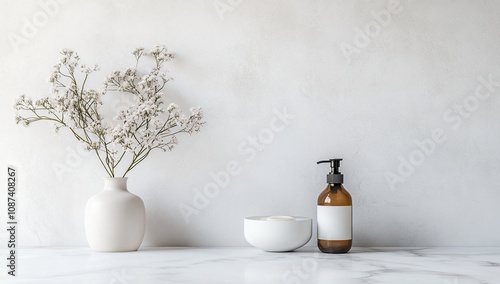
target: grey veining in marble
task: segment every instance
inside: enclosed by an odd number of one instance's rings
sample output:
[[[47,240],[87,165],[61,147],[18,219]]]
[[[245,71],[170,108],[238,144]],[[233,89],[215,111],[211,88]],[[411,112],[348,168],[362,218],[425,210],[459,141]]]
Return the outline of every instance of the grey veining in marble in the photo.
[[[87,248],[21,248],[18,255],[18,277],[7,276],[5,267],[0,278],[0,283],[80,283],[105,284],[148,283],[343,283],[409,283],[422,284],[426,283],[447,284],[500,283],[500,248],[471,247],[461,248],[353,248],[349,254],[337,255],[322,254],[310,246],[291,253],[267,253],[251,247],[235,248],[184,248],[156,247],[154,248],[141,248],[138,252],[124,253],[96,253]]]

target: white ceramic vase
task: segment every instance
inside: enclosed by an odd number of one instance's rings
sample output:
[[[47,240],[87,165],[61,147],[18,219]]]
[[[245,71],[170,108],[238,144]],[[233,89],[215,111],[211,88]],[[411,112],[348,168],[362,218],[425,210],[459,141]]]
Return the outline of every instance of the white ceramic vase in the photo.
[[[113,252],[136,251],[140,246],[143,240],[145,229],[146,217],[144,204],[141,198],[131,193],[127,189],[127,178],[105,178],[105,184],[103,190],[90,198],[87,202],[85,212],[85,226],[87,239],[90,246],[94,251],[105,252]]]

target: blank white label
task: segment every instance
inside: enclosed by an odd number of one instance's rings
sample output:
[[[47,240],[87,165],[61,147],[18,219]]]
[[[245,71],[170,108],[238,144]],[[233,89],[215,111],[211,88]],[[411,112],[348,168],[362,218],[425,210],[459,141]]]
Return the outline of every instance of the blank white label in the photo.
[[[325,240],[351,240],[352,238],[351,231],[352,233],[351,223],[352,225],[352,206],[325,206],[317,205],[317,217],[318,239]]]

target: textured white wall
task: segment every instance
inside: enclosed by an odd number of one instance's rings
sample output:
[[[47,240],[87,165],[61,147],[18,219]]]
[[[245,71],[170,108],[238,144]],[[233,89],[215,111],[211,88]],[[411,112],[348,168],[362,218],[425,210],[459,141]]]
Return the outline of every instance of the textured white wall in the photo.
[[[144,199],[147,209],[147,230],[144,245],[244,245],[242,221],[245,216],[272,214],[315,216],[316,198],[325,185],[326,166],[314,164],[319,159],[342,156],[346,185],[354,200],[354,245],[362,246],[500,245],[500,152],[498,147],[500,140],[500,52],[500,1],[345,1],[128,1],[2,1],[0,12],[0,90],[2,101],[0,112],[0,152],[2,172],[8,163],[17,166],[19,173],[19,237],[21,245],[86,245],[83,217],[85,201],[102,188],[104,172],[92,155],[75,154],[77,144],[67,132],[55,135],[49,124],[36,124],[29,128],[15,125],[12,103],[22,93],[35,97],[47,94],[49,86],[46,81],[62,47],[75,49],[86,63],[100,63],[101,70],[95,78],[96,85],[112,69],[128,67],[134,58],[128,53],[138,46],[150,47],[165,43],[177,58],[169,65],[175,81],[168,86],[169,99],[185,107],[200,105],[205,109],[207,125],[200,134],[181,138],[179,146],[171,153],[156,152],[130,175],[129,189]],[[237,162],[239,171],[219,193],[204,201],[195,199],[195,189],[202,191],[212,180],[211,174],[224,170],[231,161]],[[283,128],[270,130],[285,108],[290,115]],[[179,208],[184,204],[198,210],[186,222]],[[0,212],[6,212],[6,181],[1,184]],[[73,171],[58,174],[53,166],[64,164]],[[252,146],[250,137],[256,137],[262,148]],[[0,234],[3,244],[7,236],[3,229]],[[6,223],[6,214],[0,214],[1,223]]]

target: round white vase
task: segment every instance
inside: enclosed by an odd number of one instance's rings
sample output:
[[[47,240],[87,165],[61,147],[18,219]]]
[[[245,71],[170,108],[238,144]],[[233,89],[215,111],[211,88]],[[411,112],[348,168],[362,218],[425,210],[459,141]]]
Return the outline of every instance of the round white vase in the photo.
[[[131,193],[127,189],[127,178],[105,178],[105,184],[103,190],[90,198],[87,202],[85,212],[85,226],[87,239],[90,246],[94,251],[105,252],[113,252],[136,251],[140,246],[144,238],[146,218],[144,204],[141,198]]]

